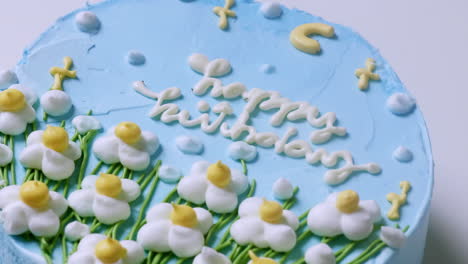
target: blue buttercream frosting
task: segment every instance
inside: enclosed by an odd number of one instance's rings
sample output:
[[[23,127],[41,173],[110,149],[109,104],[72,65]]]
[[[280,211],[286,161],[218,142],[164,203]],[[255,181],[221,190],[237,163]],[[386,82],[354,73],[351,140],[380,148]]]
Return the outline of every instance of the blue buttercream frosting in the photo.
[[[418,263],[421,259],[427,225],[426,220],[432,187],[432,154],[424,120],[418,108],[404,116],[392,114],[385,106],[389,96],[395,93],[408,93],[390,66],[368,42],[349,28],[328,22],[319,17],[282,7],[282,16],[267,20],[260,11],[260,4],[241,0],[231,9],[237,13],[237,18],[229,18],[229,29],[225,31],[218,29],[218,17],[212,13],[213,6],[222,6],[222,2],[213,0],[182,1],[112,0],[93,6],[85,7],[96,15],[100,22],[99,32],[93,35],[78,30],[75,23],[75,12],[60,19],[27,50],[17,68],[18,77],[21,83],[32,88],[40,95],[45,93],[53,81],[48,72],[50,67],[61,65],[64,56],[72,56],[79,79],[64,81],[65,90],[71,97],[75,108],[66,118],[71,121],[74,116],[86,114],[90,109],[106,130],[122,121],[132,121],[157,134],[163,147],[154,158],[178,168],[186,176],[193,163],[202,159],[212,162],[221,160],[232,168],[241,169],[241,164],[231,159],[226,150],[232,142],[217,131],[206,135],[199,127],[188,129],[175,122],[167,124],[146,115],[157,101],[134,92],[131,83],[141,79],[155,93],[174,86],[181,88],[183,97],[173,102],[198,117],[197,102],[203,99],[213,106],[224,99],[210,97],[208,93],[202,97],[194,95],[191,90],[201,77],[188,66],[187,58],[194,53],[202,53],[211,59],[224,58],[230,62],[233,69],[231,73],[219,78],[225,84],[241,82],[249,89],[258,88],[277,91],[292,101],[305,101],[317,107],[321,113],[334,112],[337,116],[337,125],[345,127],[348,133],[345,137],[335,137],[322,145],[311,145],[313,149],[323,148],[330,152],[341,150],[350,150],[357,165],[375,161],[382,169],[381,174],[356,173],[339,186],[329,186],[322,179],[328,169],[322,165],[309,165],[303,160],[276,154],[272,148],[257,147],[257,158],[248,165],[248,177],[257,181],[256,197],[272,198],[272,185],[279,177],[286,177],[301,188],[297,195],[298,203],[291,209],[298,215],[325,199],[332,192],[350,189],[356,190],[363,200],[376,200],[381,207],[383,217],[390,206],[384,195],[390,192],[399,192],[399,181],[409,180],[413,187],[408,196],[409,203],[401,208],[400,226],[409,225],[409,248],[396,251],[386,249],[374,259],[376,263]],[[289,41],[289,33],[298,25],[314,22],[325,23],[333,26],[336,34],[335,38],[313,37],[320,42],[322,52],[317,55],[306,54],[294,48]],[[304,121],[287,121],[276,127],[270,125],[271,111],[255,111],[250,121],[257,131],[269,131],[282,136],[288,127],[296,127],[299,132],[294,139],[308,140],[310,133],[316,129]],[[367,58],[374,58],[381,81],[372,81],[366,93],[359,90],[354,71],[365,63]],[[176,146],[176,137],[190,135],[204,141],[204,151],[199,155],[184,155]],[[402,143],[414,153],[412,163],[398,163],[392,157],[393,149]],[[134,49],[140,51],[148,61],[139,67],[132,67],[121,56]],[[14,238],[5,238],[10,245],[40,254],[37,244]],[[226,123],[233,124],[245,105],[243,100],[230,99],[234,114],[226,119]],[[299,259],[308,247],[319,242],[315,237],[298,246],[289,259]],[[161,183],[151,203],[155,204],[163,199],[174,186]],[[270,74],[259,73],[259,65],[266,62],[275,66],[277,70]],[[97,163],[96,157],[91,156],[87,174]],[[137,214],[142,202],[133,204],[133,215]],[[31,259],[21,251],[10,251],[24,258]],[[16,145],[17,154],[25,147],[23,142]],[[59,262],[61,258],[59,250],[52,256]],[[62,119],[49,118],[50,123],[55,124],[61,121]],[[72,122],[67,122],[67,129],[73,134]],[[18,174],[20,181],[25,172],[21,169]],[[356,257],[357,252],[347,257],[348,261]],[[331,244],[336,251],[342,244]],[[395,225],[390,221],[384,219],[384,224]],[[218,116],[210,112],[211,121]],[[38,127],[45,128],[44,122],[40,122]],[[38,117],[43,113],[39,106]]]

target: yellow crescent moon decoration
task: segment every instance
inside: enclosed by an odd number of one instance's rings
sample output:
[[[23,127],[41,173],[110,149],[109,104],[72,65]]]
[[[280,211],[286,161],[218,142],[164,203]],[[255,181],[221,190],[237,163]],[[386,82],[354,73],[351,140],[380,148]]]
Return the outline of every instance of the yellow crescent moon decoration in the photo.
[[[318,53],[321,49],[319,42],[311,38],[310,35],[320,35],[329,38],[333,37],[335,35],[334,28],[329,25],[321,23],[307,23],[309,24],[304,24],[297,27],[291,32],[290,37],[290,41],[293,45],[297,49],[310,54],[314,54]]]

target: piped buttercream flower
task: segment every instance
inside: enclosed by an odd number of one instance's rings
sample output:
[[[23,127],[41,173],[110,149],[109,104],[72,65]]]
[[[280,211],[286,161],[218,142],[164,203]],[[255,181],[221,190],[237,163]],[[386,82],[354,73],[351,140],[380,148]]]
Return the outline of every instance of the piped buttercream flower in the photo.
[[[59,230],[60,222],[59,217],[67,210],[68,206],[67,202],[61,194],[53,191],[49,191],[47,187],[44,183],[37,181],[28,181],[20,185],[14,185],[8,186],[0,190],[0,209],[2,209],[0,216],[0,220],[6,233],[12,235],[17,235],[29,231],[36,236],[41,237],[47,237],[54,236]]]
[[[81,115],[82,116],[77,116],[73,118],[72,123],[76,130],[82,135],[83,135],[90,131],[97,130],[101,129],[101,125],[99,121],[94,117]]]
[[[270,258],[262,257],[258,257],[253,251],[249,251],[249,256],[251,260],[251,261],[248,262],[248,264],[278,264],[276,261]]]
[[[204,236],[213,224],[213,219],[211,214],[206,210],[202,208],[192,208],[185,205],[181,205],[165,203],[160,203],[151,208],[148,212],[146,217],[147,223],[138,231],[137,240],[146,250],[157,252],[167,252],[171,251],[180,258],[192,257],[200,253],[204,245]]]
[[[27,168],[42,170],[45,176],[53,180],[62,180],[71,176],[75,168],[75,163],[73,162],[81,157],[81,150],[78,144],[69,140],[68,134],[64,128],[49,126],[43,131],[41,130],[32,132],[28,137],[26,143],[26,147],[20,155],[20,161],[23,166]]]
[[[381,229],[380,238],[384,243],[390,247],[395,248],[400,248],[404,245],[406,241],[406,237],[402,230],[392,227],[386,226],[382,226]]]
[[[137,242],[129,240],[118,241],[101,234],[89,234],[82,239],[78,245],[77,251],[71,255],[68,260],[68,264],[99,264],[103,263],[124,264],[140,264],[145,258],[145,254],[143,249]]]
[[[320,243],[311,247],[307,250],[304,258],[306,263],[309,264],[334,264],[336,263],[336,259],[333,251],[328,245],[324,243]]]
[[[150,163],[150,156],[154,154],[159,147],[159,139],[154,133],[147,131],[141,131],[140,127],[136,124],[131,122],[123,122],[119,124],[106,135],[97,139],[93,146],[93,150],[98,159],[102,160],[105,164],[113,164],[119,162],[131,170],[140,171],[146,169]]]
[[[361,240],[369,236],[373,229],[373,224],[381,219],[380,207],[374,200],[360,200],[359,195],[354,191],[349,190],[338,193],[331,193],[324,202],[317,205],[311,209],[306,220],[311,231],[317,235],[331,237],[343,234],[350,240]]]
[[[114,175],[102,173],[100,176],[91,175],[84,178],[81,190],[77,190],[70,194],[68,200],[71,208],[76,211],[77,214],[83,217],[95,216],[99,221],[105,224],[112,224],[122,220],[126,220],[130,215],[131,212],[129,202],[133,201],[139,197],[141,191],[140,186],[135,182],[128,179],[122,179]]]
[[[231,264],[231,262],[229,258],[213,249],[208,247],[203,247],[201,253],[198,254],[194,259],[192,264]]]
[[[242,194],[248,187],[248,180],[246,176],[238,170],[232,169],[219,161],[216,163],[211,165],[205,161],[200,161],[193,164],[189,175],[181,179],[177,189],[180,196],[188,201],[198,204],[202,204],[206,202],[207,207],[211,210],[217,213],[225,213],[234,211],[238,204],[238,195]]]
[[[30,89],[20,85],[13,85],[9,88],[0,92],[0,132],[9,135],[18,135],[24,133],[28,123],[32,123],[36,118],[34,109],[32,106],[37,99],[34,93]]]
[[[249,162],[255,159],[257,155],[257,151],[255,146],[254,146],[242,141],[236,141],[238,142],[231,143],[228,148],[228,153],[230,157],[234,160],[243,160],[247,162]]]
[[[3,144],[0,144],[0,166],[4,166],[8,164],[12,161],[13,157],[13,153],[11,149],[7,146]]]
[[[230,231],[231,235],[236,242],[241,245],[245,245],[251,243],[260,248],[271,248],[276,251],[281,252],[286,252],[292,249],[296,243],[296,235],[295,231],[299,225],[298,217],[292,212],[288,210],[284,210],[280,204],[274,201],[270,201],[256,197],[245,199],[239,206],[239,213],[240,219],[233,223]]]

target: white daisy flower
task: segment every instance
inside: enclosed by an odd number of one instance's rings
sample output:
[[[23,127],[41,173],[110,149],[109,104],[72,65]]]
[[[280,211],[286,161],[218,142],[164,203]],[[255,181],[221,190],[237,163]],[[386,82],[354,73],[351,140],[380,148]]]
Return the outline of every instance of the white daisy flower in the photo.
[[[180,258],[192,257],[200,253],[204,245],[204,236],[213,224],[213,219],[211,214],[206,210],[202,208],[192,208],[185,205],[181,205],[165,203],[160,203],[151,208],[148,212],[146,217],[147,223],[138,231],[137,240],[146,250],[157,252],[172,252]]]
[[[5,90],[0,92],[0,132],[9,135],[18,135],[24,133],[28,123],[32,123],[36,118],[36,112],[32,106],[35,102],[38,99],[32,90],[22,85],[16,84]]]
[[[242,194],[248,187],[248,179],[244,174],[237,170],[230,168],[219,161],[216,163],[211,165],[206,161],[200,161],[193,164],[190,173],[186,177],[182,178],[177,188],[179,196],[186,200],[200,205],[206,202],[207,207],[211,210],[217,213],[225,213],[234,211],[238,204],[238,195]]]
[[[101,125],[99,121],[94,117],[86,115],[80,115],[82,116],[77,116],[73,118],[72,123],[76,130],[82,135],[86,134],[88,132],[93,130],[97,130],[101,129]]]
[[[334,264],[336,263],[336,259],[333,251],[328,245],[324,243],[320,243],[311,247],[306,251],[305,258],[305,262],[308,264]]]
[[[8,164],[12,161],[13,157],[13,153],[11,149],[7,146],[3,144],[0,144],[0,166],[4,166]]]
[[[70,194],[68,200],[71,208],[79,215],[83,217],[87,217],[94,216],[101,222],[109,225],[128,218],[131,212],[129,202],[133,201],[139,197],[141,191],[140,186],[135,182],[128,179],[121,179],[114,175],[102,173],[100,176],[91,175],[84,178],[81,190],[77,190]]]
[[[69,240],[72,241],[77,241],[81,239],[87,235],[90,234],[90,227],[87,225],[78,221],[74,221],[67,224],[64,230],[65,237]]]
[[[201,253],[198,254],[194,259],[192,264],[231,264],[231,262],[229,258],[213,249],[208,247],[203,247]]]
[[[29,231],[36,236],[41,237],[47,237],[54,236],[59,230],[60,222],[59,217],[67,210],[68,206],[67,202],[61,194],[53,191],[49,191],[47,187],[44,183],[37,181],[29,181],[19,185],[14,185],[8,186],[0,190],[0,220],[6,233],[12,235],[17,235]]]
[[[231,143],[228,148],[228,153],[230,157],[234,160],[238,161],[239,160],[243,160],[247,162],[249,162],[253,160],[257,157],[257,151],[256,147],[245,142],[241,141],[236,141],[238,142]]]
[[[230,231],[231,235],[236,242],[241,245],[245,245],[250,243],[260,248],[265,248],[269,247],[278,252],[286,252],[294,248],[296,241],[296,235],[295,231],[299,225],[298,217],[292,212],[288,210],[284,210],[280,204],[274,201],[269,201],[256,197],[252,197],[243,201],[239,207],[239,213],[240,219],[233,223]]]
[[[145,258],[145,254],[143,249],[137,242],[129,240],[118,241],[101,234],[89,234],[82,239],[78,245],[77,251],[71,255],[68,260],[68,264],[99,264],[103,263],[124,264],[140,264]]]
[[[75,167],[74,161],[81,157],[81,150],[79,144],[69,140],[68,134],[64,128],[48,126],[44,131],[40,130],[32,132],[28,137],[26,143],[26,148],[20,153],[20,162],[24,167],[29,168],[42,170],[45,176],[53,180],[62,180],[68,178],[73,174]]]
[[[350,189],[339,193],[333,193],[329,195],[325,202],[319,204],[312,208],[308,215],[307,222],[310,229],[313,233],[321,236],[332,237],[343,234],[349,239],[354,241],[361,240],[369,236],[373,229],[373,224],[377,222],[381,219],[380,207],[375,201],[371,200],[360,201],[358,194]]]
[[[154,154],[159,147],[159,139],[154,133],[147,131],[141,131],[140,127],[136,124],[131,122],[122,122],[114,128],[110,130],[108,134],[97,139],[93,146],[93,150],[98,159],[102,160],[106,164],[122,163],[126,167],[131,170],[140,171],[146,169],[150,163],[150,156]]]

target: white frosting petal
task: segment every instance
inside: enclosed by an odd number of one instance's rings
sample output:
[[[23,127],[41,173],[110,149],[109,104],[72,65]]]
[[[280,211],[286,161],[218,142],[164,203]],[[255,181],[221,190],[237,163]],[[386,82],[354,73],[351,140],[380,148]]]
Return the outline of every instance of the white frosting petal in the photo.
[[[20,196],[19,194],[20,190],[20,186],[18,185],[10,185],[0,189],[0,209],[5,209],[5,207],[12,203],[20,200]]]
[[[127,202],[116,199],[103,195],[95,194],[95,198],[93,204],[93,210],[96,217],[99,221],[105,224],[113,224],[119,221],[127,219],[130,215],[130,207]]]
[[[236,141],[238,142],[231,143],[228,148],[228,152],[230,157],[234,160],[243,160],[247,162],[249,162],[255,159],[257,155],[257,151],[255,146],[245,143],[247,142],[240,141]]]
[[[19,158],[20,162],[23,166],[27,168],[42,169],[42,162],[44,154],[44,151],[45,147],[41,144],[34,144],[32,145],[28,145],[21,153]]]
[[[247,218],[242,218],[233,223],[230,230],[230,233],[232,237],[237,243],[241,245],[245,245],[249,243],[254,243],[258,247],[263,248],[268,246],[267,242],[264,238],[264,223],[257,217],[245,217]]]
[[[203,247],[201,253],[197,255],[194,259],[192,264],[231,264],[231,262],[229,258],[213,249],[208,247]]]
[[[274,224],[264,223],[264,236],[269,245],[273,250],[280,252],[286,252],[291,250],[295,246],[296,242],[296,234],[290,226],[281,224]]]
[[[77,116],[72,120],[72,124],[78,132],[82,135],[86,134],[88,132],[93,130],[97,130],[101,129],[101,125],[99,121],[94,117],[81,115],[82,116]]]
[[[75,168],[75,164],[73,160],[72,160],[60,153],[48,148],[44,148],[44,153],[42,161],[42,170],[45,176],[53,180],[62,180],[68,178],[72,175]]]
[[[299,220],[295,213],[289,210],[283,210],[283,215],[284,223],[291,227],[293,230],[297,230],[297,229],[299,226]]]
[[[40,101],[42,107],[44,111],[48,114],[52,116],[60,116],[65,114],[69,112],[72,106],[71,98],[68,94],[63,91],[59,90],[50,90],[41,96]]]
[[[122,187],[122,191],[120,195],[119,194],[119,198],[128,202],[131,202],[135,200],[140,196],[141,190],[139,185],[135,181],[127,179],[121,179]]]
[[[87,11],[83,11],[76,14],[75,18],[75,22],[79,30],[86,33],[94,34],[98,32],[101,24],[98,18],[93,12]]]
[[[63,196],[63,195],[53,191],[49,191],[49,198],[50,196],[49,204],[49,208],[55,212],[58,216],[60,216],[67,211],[68,207],[68,203]]]
[[[393,157],[398,161],[403,162],[408,162],[412,160],[413,158],[413,153],[407,148],[403,146],[400,146],[396,148],[393,153]]]
[[[190,176],[204,178],[206,177],[206,172],[208,168],[211,164],[209,162],[205,161],[198,161],[193,164],[190,170]]]
[[[158,252],[167,252],[171,250],[169,246],[169,231],[171,227],[171,224],[169,220],[165,220],[159,221],[149,223],[144,225],[139,231],[137,235],[137,242],[142,245],[144,249],[151,251]]]
[[[101,241],[107,238],[105,235],[101,234],[93,234],[95,233],[87,235],[79,242],[77,250],[80,251],[84,251],[91,250],[91,252],[94,252],[94,250],[97,244]]]
[[[194,208],[194,210],[197,216],[198,226],[198,227],[203,234],[204,235],[207,233],[212,226],[213,224],[213,218],[209,211],[205,210],[207,209],[199,208]]]
[[[94,216],[93,205],[93,203],[95,196],[94,190],[90,189],[83,189],[81,190],[77,190],[71,193],[69,197],[68,198],[69,206],[79,215],[83,217],[85,217]]]
[[[236,209],[238,202],[238,198],[236,193],[232,191],[226,189],[222,189],[212,184],[208,184],[208,187],[206,191],[206,204],[209,209],[217,213],[226,213],[231,212]]]
[[[74,253],[68,258],[68,264],[97,264],[97,261],[94,254],[93,255],[93,251],[88,251],[84,252],[82,251],[78,251]]]
[[[13,157],[13,153],[11,149],[7,146],[3,144],[0,144],[0,166],[4,166],[8,164],[12,161]]]
[[[415,100],[407,94],[403,93],[395,93],[390,96],[387,100],[387,106],[392,113],[398,115],[404,115],[408,114],[412,112],[415,106]]]
[[[280,178],[274,182],[273,187],[273,193],[275,197],[276,198],[280,200],[285,200],[289,199],[293,196],[294,190],[294,188],[290,181],[284,178]]]
[[[238,170],[234,169],[231,169],[231,182],[228,188],[232,190],[238,194],[239,195],[243,193],[248,189],[249,186],[248,177]]]
[[[386,226],[382,226],[381,229],[380,238],[384,243],[390,247],[395,248],[400,248],[404,245],[406,241],[406,237],[404,233],[399,229],[392,227]]]
[[[198,230],[181,226],[173,225],[169,231],[169,235],[168,239],[170,248],[175,255],[181,258],[191,257],[196,255],[200,252],[203,247],[204,243],[204,238],[202,233]]]
[[[186,177],[182,178],[177,187],[177,189],[179,196],[188,201],[192,202],[196,204],[203,204],[205,201],[205,195],[208,185],[207,180],[202,178],[191,176]]]
[[[11,85],[19,82],[16,74],[14,71],[10,70],[3,70],[1,71],[0,72],[0,89],[2,90],[7,88]]]
[[[6,233],[10,235],[17,235],[28,231],[28,219],[24,209],[24,205],[21,201],[17,201],[17,202],[10,204],[6,207],[0,212],[0,220],[3,224],[3,228]]]
[[[167,183],[174,183],[178,181],[181,177],[182,176],[180,170],[177,169],[177,168],[170,166],[162,165],[159,169],[158,173],[161,180]]]
[[[38,98],[37,99],[37,95],[30,87],[22,85],[23,84],[14,84],[10,86],[9,89],[15,89],[21,91],[25,97],[26,100],[29,105],[31,106],[35,104]],[[34,117],[33,121],[35,119]]]
[[[138,264],[142,262],[145,258],[145,254],[144,250],[137,242],[129,240],[125,240],[120,242],[121,246],[125,248],[127,252],[126,256],[122,259],[123,264]]]
[[[116,163],[120,161],[119,156],[119,139],[116,137],[112,135],[107,135],[101,137],[97,139],[93,145],[93,151],[97,158],[107,164],[111,164]]]
[[[44,133],[44,131],[42,130],[38,130],[31,132],[27,138],[26,142],[27,146],[33,145],[36,144],[42,144],[42,137]]]
[[[73,221],[66,225],[65,230],[64,228],[64,233],[67,239],[71,241],[76,241],[81,239],[87,235],[90,234],[90,229],[88,225],[81,223],[77,221]]]
[[[139,171],[146,169],[149,166],[150,162],[150,157],[148,153],[144,151],[141,151],[137,149],[132,146],[122,143],[119,146],[119,148],[118,155],[121,163],[126,167],[132,170]]]
[[[374,223],[378,222],[381,218],[381,211],[379,206],[377,202],[373,200],[361,200],[359,204],[360,208],[368,213],[370,217],[372,222]]]
[[[272,19],[280,17],[282,14],[282,9],[280,4],[276,2],[265,2],[267,3],[263,3],[260,8],[261,13],[267,18]]]
[[[146,152],[147,152],[151,155],[155,153],[158,149],[160,145],[159,139],[156,134],[153,133],[148,131],[143,131],[142,134],[142,140],[139,142],[144,145]]]
[[[373,222],[369,214],[363,210],[362,210],[349,214],[343,214],[341,218],[341,225],[342,231],[347,238],[356,241],[361,240],[367,237],[372,233],[373,227]]]
[[[160,203],[155,205],[148,211],[146,215],[146,219],[148,223],[160,220],[166,220],[170,219],[170,215],[173,209],[172,205],[168,203]]]
[[[95,187],[95,183],[99,176],[93,175],[89,175],[85,177],[84,178],[82,182],[82,186],[81,184],[82,189],[94,189]]]
[[[311,231],[315,234],[322,236],[332,237],[341,234],[342,230],[340,224],[341,214],[332,203],[320,203],[311,209],[308,215],[307,220],[308,226]]]
[[[47,210],[42,212],[37,211],[30,216],[28,223],[29,229],[35,236],[46,237],[54,236],[58,232],[60,225],[60,221],[57,215],[51,210]]]
[[[203,142],[198,138],[190,136],[180,136],[176,138],[176,145],[179,150],[185,154],[192,154],[196,155],[200,154],[203,150]]]
[[[71,141],[70,140],[68,148],[64,151],[62,153],[63,155],[72,160],[76,160],[80,158],[82,153],[81,150],[80,146],[78,143]]]
[[[1,132],[8,135],[18,135],[24,133],[25,130],[28,122],[25,116],[22,115],[22,112],[29,115],[30,113],[29,109],[30,110],[31,109],[26,106],[22,111],[18,112],[0,112],[0,132]]]
[[[313,246],[306,251],[305,258],[305,262],[308,264],[335,264],[336,260],[333,251],[327,244],[321,243],[314,246]]]
[[[263,203],[263,199],[262,199],[258,197],[251,197],[246,199],[240,204],[239,208],[238,213],[240,217],[257,216],[259,215],[259,211],[260,207]]]

